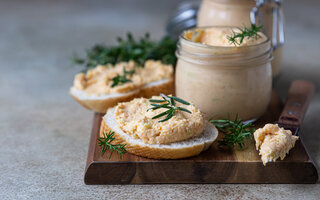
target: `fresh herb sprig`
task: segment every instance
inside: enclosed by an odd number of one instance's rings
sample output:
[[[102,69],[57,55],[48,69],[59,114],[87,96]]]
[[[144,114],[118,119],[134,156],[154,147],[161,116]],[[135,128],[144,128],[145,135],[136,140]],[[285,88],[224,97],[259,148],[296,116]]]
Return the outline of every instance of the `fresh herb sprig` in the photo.
[[[111,86],[112,88],[118,85],[121,85],[128,82],[132,82],[133,81],[129,79],[125,76],[127,75],[119,75],[119,74],[113,78],[112,79],[112,84]]]
[[[165,64],[170,64],[175,65],[177,60],[175,55],[176,47],[177,40],[166,37],[163,38],[159,41],[155,42],[150,40],[150,36],[147,32],[140,40],[135,40],[131,33],[127,33],[127,39],[117,38],[118,45],[112,46],[108,46],[100,44],[94,46],[86,51],[86,58],[80,58],[76,56],[73,57],[73,63],[77,64],[84,65],[86,69],[95,67],[98,65],[105,65],[110,64],[114,65],[119,62],[127,62],[132,60],[141,66],[144,66],[145,61],[150,59],[157,60],[161,60]]]
[[[222,140],[218,141],[219,145],[219,147],[233,147],[237,145],[242,149],[245,145],[245,139],[247,139],[251,138],[255,130],[252,123],[245,123],[237,117],[234,121],[228,120],[210,120],[210,124],[211,123],[216,126],[218,130],[224,133],[224,136]]]
[[[118,85],[121,85],[128,82],[132,82],[132,80],[128,79],[127,76],[131,76],[135,73],[135,69],[134,69],[127,71],[126,70],[124,66],[123,68],[123,75],[121,75],[119,74],[112,79],[113,82],[111,86],[112,88]]]
[[[184,100],[174,96],[167,96],[163,94],[159,94],[161,95],[163,99],[162,100],[154,99],[150,99],[149,101],[153,107],[150,108],[146,111],[152,110],[156,110],[162,108],[168,109],[168,110],[157,115],[153,117],[152,118],[152,119],[156,119],[166,115],[167,116],[163,119],[158,121],[159,122],[163,122],[168,120],[173,117],[176,111],[178,110],[186,112],[191,114],[192,112],[182,107],[177,107],[176,105],[176,101],[185,105],[190,105],[190,103]],[[160,104],[155,104],[158,103]]]
[[[243,40],[246,38],[251,38],[255,37],[256,38],[261,37],[258,34],[258,33],[262,28],[262,26],[260,25],[251,24],[251,27],[249,28],[239,28],[239,32],[231,31],[234,33],[230,36],[227,36],[227,40],[228,39],[230,43],[234,44],[236,46],[242,44]]]
[[[125,68],[124,66],[123,68],[123,74],[131,76],[135,73],[135,69],[136,65],[133,69],[127,71]]]
[[[103,156],[106,152],[106,151],[110,149],[111,151],[109,156],[109,160],[110,159],[114,151],[116,151],[118,155],[119,153],[120,158],[122,158],[122,154],[126,153],[127,152],[125,148],[126,145],[124,144],[112,144],[115,138],[114,136],[114,132],[110,131],[108,132],[110,133],[104,133],[104,136],[99,138],[98,139],[98,145],[102,147],[102,154]]]

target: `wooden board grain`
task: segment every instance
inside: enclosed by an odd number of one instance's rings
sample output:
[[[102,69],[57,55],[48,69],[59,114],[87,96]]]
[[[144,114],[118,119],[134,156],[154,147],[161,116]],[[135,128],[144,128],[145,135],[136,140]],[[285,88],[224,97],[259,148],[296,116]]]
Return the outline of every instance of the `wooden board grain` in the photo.
[[[103,114],[95,114],[93,124],[85,172],[84,181],[87,184],[141,184],[164,183],[315,183],[318,179],[317,169],[307,153],[301,140],[297,142],[295,148],[291,150],[289,155],[282,161],[277,161],[263,166],[257,151],[256,151],[253,140],[249,141],[246,149],[242,150],[238,149],[232,150],[220,150],[217,146],[217,141],[206,151],[197,156],[185,159],[171,160],[159,160],[143,158],[127,153],[121,159],[115,154],[109,159],[108,155],[101,156],[101,149],[97,144],[97,137],[99,137],[99,129]],[[282,103],[277,94],[273,92],[271,103],[265,115],[255,123],[258,128],[266,123],[276,121],[282,109]]]

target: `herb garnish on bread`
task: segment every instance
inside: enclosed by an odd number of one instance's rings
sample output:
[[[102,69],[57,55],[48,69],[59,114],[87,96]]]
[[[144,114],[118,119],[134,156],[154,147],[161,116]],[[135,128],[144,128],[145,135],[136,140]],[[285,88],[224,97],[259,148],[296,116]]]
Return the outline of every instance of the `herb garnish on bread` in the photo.
[[[114,106],[119,102],[123,102],[131,100],[136,97],[144,97],[148,98],[154,95],[157,95],[162,92],[165,93],[174,93],[173,65],[164,65],[159,61],[147,60],[142,68],[132,61],[119,63],[115,65],[99,66],[89,70],[85,73],[80,73],[75,76],[74,83],[70,89],[70,93],[74,98],[78,102],[85,107],[96,112],[105,113],[108,108]]]
[[[147,111],[152,106],[148,99],[144,98],[137,98],[129,102],[121,103],[112,108],[109,108],[101,123],[100,136],[109,131],[114,132],[114,136],[116,139],[116,144],[124,144],[127,151],[136,155],[150,158],[161,159],[175,159],[188,157],[197,155],[208,148],[216,138],[218,134],[217,129],[210,123],[203,119],[202,115],[199,109],[192,104],[186,105],[176,102],[176,105],[188,110],[192,113],[185,112],[181,110],[176,110],[173,116],[169,119],[162,122],[158,122],[158,119],[153,119],[153,117],[165,111],[165,107]],[[152,100],[159,100],[164,99],[160,96],[153,96]],[[172,97],[171,95],[167,95],[168,97]]]

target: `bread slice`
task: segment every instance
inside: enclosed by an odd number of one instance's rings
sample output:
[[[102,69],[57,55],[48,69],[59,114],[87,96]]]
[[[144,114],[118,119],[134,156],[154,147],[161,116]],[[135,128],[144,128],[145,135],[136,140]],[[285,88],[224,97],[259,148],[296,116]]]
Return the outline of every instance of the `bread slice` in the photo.
[[[121,143],[126,145],[126,150],[131,153],[139,156],[156,159],[176,159],[194,156],[199,154],[203,151],[209,148],[210,146],[218,136],[218,130],[213,125],[206,121],[205,124],[205,129],[202,135],[184,141],[167,144],[148,144],[144,143],[141,139],[135,139],[130,136],[121,130],[117,125],[114,112],[115,112],[115,108],[110,108],[105,115],[101,123],[100,132],[100,136],[103,137],[103,134],[113,130],[115,139],[113,142],[115,144]]]
[[[142,97],[149,98],[153,96],[158,95],[161,93],[170,94],[174,94],[174,82],[173,77],[169,79],[165,79],[149,83],[140,88],[126,93],[108,94],[103,95],[99,96],[88,96],[85,92],[74,87],[74,86],[70,88],[70,92],[71,96],[83,106],[88,109],[100,113],[105,113],[108,108],[115,106],[119,102],[124,102],[129,101],[137,97]]]

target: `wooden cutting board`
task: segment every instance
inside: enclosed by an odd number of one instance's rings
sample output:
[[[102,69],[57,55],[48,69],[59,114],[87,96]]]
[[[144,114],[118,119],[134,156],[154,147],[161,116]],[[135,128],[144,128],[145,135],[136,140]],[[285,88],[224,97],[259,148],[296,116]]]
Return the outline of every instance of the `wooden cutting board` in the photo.
[[[318,178],[316,167],[308,155],[301,140],[297,141],[296,146],[291,150],[289,155],[282,161],[271,162],[264,166],[261,161],[258,152],[255,148],[253,140],[249,142],[246,149],[242,150],[221,150],[217,147],[217,139],[210,149],[197,156],[185,159],[173,160],[158,160],[143,158],[127,153],[120,159],[115,152],[109,160],[108,154],[103,156],[101,154],[101,149],[97,144],[101,120],[103,115],[95,113],[94,117],[93,124],[84,179],[85,184],[142,184],[165,183],[313,183],[317,182]],[[278,95],[273,91],[272,99],[268,109],[264,116],[254,124],[260,127],[269,122],[273,123],[277,120],[282,109],[283,105]],[[220,139],[221,133],[218,139]]]

